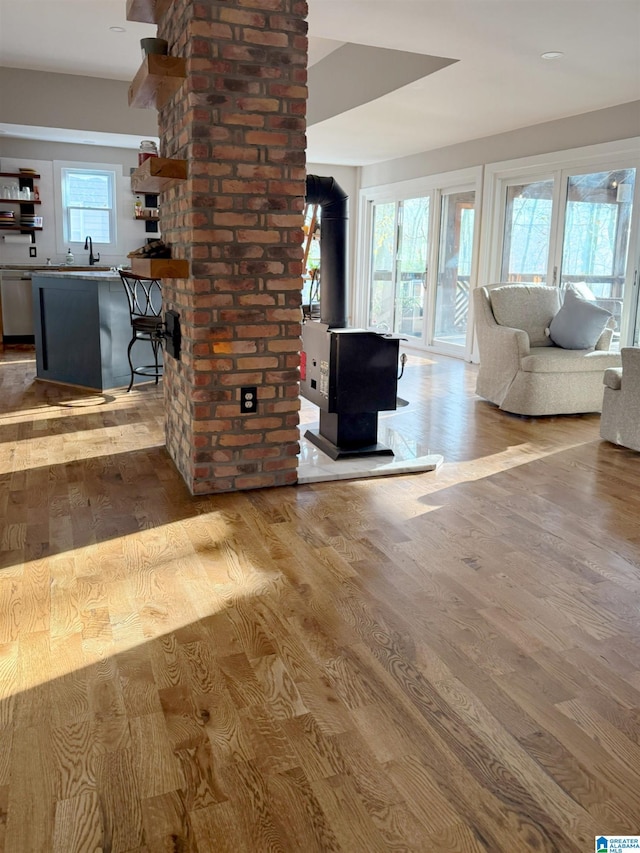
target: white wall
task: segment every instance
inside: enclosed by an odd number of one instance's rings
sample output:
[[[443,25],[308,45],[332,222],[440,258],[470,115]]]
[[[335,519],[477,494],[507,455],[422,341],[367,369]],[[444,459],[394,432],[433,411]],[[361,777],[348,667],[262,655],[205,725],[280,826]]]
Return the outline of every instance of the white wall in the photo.
[[[98,245],[93,251],[101,253],[100,265],[116,266],[127,262],[126,253],[145,244],[147,236],[143,221],[134,219],[133,215],[135,196],[131,193],[130,170],[137,166],[137,151],[117,148],[57,143],[7,138],[0,140],[0,171],[5,172],[17,171],[19,167],[36,169],[41,176],[35,183],[39,189],[42,204],[35,208],[36,215],[43,216],[43,231],[35,233],[36,259],[29,257],[29,245],[8,244],[1,238],[3,234],[13,233],[0,231],[0,264],[45,264],[48,257],[53,264],[64,263],[66,252],[56,239],[61,227],[61,211],[56,207],[54,199],[54,161],[66,161],[79,164],[96,163],[113,165],[119,173],[116,189],[118,246],[119,250],[117,254],[105,254]],[[86,265],[88,261],[88,252],[75,253],[76,265]],[[10,179],[0,178],[0,188]]]
[[[640,135],[640,100],[605,109],[531,126],[506,133],[477,139],[451,146],[402,158],[362,167],[360,180],[362,187],[377,186],[480,165],[576,148],[601,143],[631,138]]]

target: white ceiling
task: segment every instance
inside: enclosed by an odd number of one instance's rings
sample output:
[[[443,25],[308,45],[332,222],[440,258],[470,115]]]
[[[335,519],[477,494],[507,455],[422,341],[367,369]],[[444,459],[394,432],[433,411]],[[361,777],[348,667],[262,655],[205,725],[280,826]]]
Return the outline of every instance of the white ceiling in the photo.
[[[314,162],[365,164],[427,150],[634,100],[640,99],[640,0],[309,0],[310,64],[318,63],[346,42],[456,59],[455,63],[370,102],[309,127],[309,159]],[[131,81],[140,63],[139,39],[156,33],[153,26],[125,21],[125,0],[0,0],[0,65]],[[545,62],[539,54],[552,50],[564,51],[564,58]],[[353,75],[371,74],[373,69],[353,67]],[[111,33],[111,26],[125,26],[125,33]]]

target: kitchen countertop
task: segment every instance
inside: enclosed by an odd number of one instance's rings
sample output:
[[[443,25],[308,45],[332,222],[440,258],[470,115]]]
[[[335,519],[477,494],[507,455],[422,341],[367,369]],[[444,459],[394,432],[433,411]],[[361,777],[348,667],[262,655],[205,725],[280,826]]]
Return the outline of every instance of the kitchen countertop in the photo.
[[[121,281],[119,273],[113,271],[109,268],[96,270],[95,267],[83,269],[72,269],[68,267],[60,270],[48,268],[41,269],[34,271],[37,274],[38,278],[47,277],[62,279],[75,279],[109,281]]]
[[[96,265],[92,266],[72,265],[39,265],[13,264],[9,263],[7,264],[0,264],[0,271],[9,270],[39,272],[84,271],[109,271],[112,267]]]

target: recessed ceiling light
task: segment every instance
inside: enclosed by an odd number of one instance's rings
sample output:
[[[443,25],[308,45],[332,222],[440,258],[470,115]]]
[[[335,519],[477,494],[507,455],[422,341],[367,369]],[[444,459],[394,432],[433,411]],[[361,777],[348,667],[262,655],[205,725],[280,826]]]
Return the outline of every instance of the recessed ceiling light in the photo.
[[[86,139],[82,141],[85,144],[89,144],[93,145],[96,144],[95,140],[90,140]]]
[[[112,32],[117,33],[121,33],[126,32],[125,28],[118,26],[112,26],[108,29]]]
[[[541,54],[541,58],[548,60],[552,60],[562,58],[564,55],[564,53],[560,51],[549,51]]]

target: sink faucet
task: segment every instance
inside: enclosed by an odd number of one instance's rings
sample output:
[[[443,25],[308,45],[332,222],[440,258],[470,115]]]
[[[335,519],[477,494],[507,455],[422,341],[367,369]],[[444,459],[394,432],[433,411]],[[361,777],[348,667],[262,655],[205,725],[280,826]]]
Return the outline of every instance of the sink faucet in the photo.
[[[85,239],[84,249],[89,251],[89,265],[92,266],[96,264],[100,259],[100,255],[98,252],[97,256],[94,256],[93,251],[92,237],[88,236]]]

